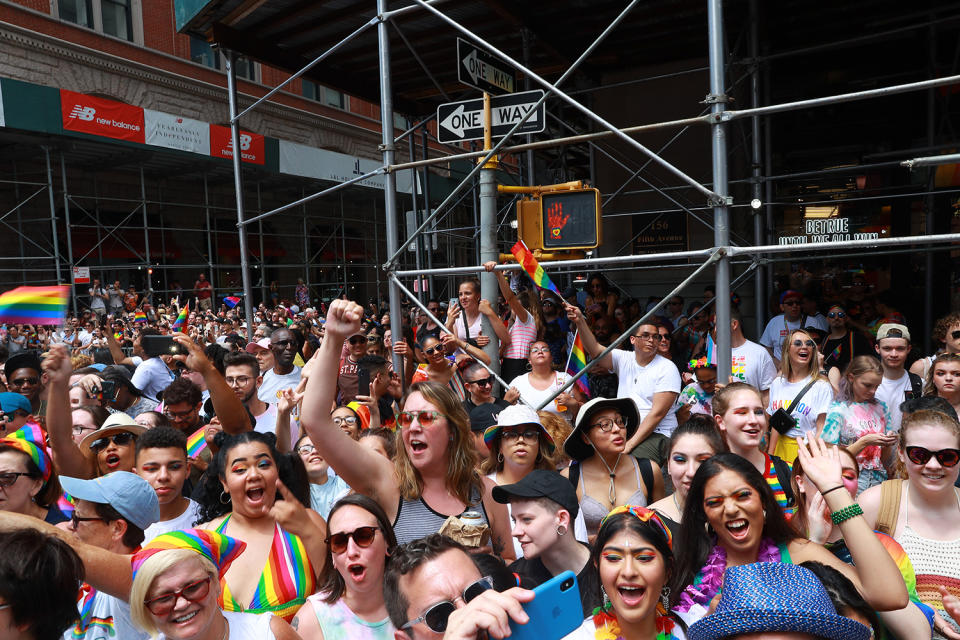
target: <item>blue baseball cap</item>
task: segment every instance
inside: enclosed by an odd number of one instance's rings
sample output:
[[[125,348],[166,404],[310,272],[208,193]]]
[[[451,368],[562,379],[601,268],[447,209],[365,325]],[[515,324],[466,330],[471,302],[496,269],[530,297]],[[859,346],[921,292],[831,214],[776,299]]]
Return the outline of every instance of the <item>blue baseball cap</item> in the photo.
[[[160,520],[159,503],[156,493],[150,484],[136,474],[124,471],[117,471],[94,479],[86,480],[60,475],[60,482],[64,490],[74,498],[100,504],[107,504],[113,508],[127,520],[141,529],[145,529]]]
[[[19,409],[25,410],[28,414],[32,412],[31,404],[27,398],[22,394],[11,392],[2,392],[0,395],[0,409],[5,413],[10,414]]]

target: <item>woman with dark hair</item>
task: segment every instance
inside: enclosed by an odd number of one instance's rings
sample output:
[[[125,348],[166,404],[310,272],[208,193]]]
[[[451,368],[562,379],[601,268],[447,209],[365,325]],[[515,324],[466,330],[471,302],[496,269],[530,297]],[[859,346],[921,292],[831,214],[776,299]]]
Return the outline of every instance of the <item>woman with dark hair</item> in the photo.
[[[589,308],[593,305],[599,305],[604,315],[613,316],[618,299],[617,293],[610,291],[608,281],[602,273],[596,272],[590,276],[588,294],[585,303],[585,308]]]
[[[71,413],[73,432],[73,441],[79,445],[86,435],[95,431],[107,420],[110,414],[105,408],[93,405],[81,406],[72,409]]]
[[[462,400],[467,397],[466,385],[457,367],[446,356],[441,340],[432,335],[428,335],[421,342],[419,346],[427,362],[419,365],[415,371],[411,370],[410,383],[429,381],[448,386]],[[394,345],[394,351],[402,356],[408,354],[409,348],[406,344],[401,342]]]
[[[532,406],[538,406],[563,387],[568,377],[566,373],[555,370],[549,345],[544,340],[538,340],[530,344],[528,354],[528,371],[514,378],[508,378],[511,390],[517,390],[522,401]],[[582,392],[575,386],[556,396],[553,401],[544,406],[543,410],[556,414],[570,421],[586,399]]]
[[[328,555],[318,581],[318,593],[311,595],[294,618],[293,627],[305,638],[331,640],[351,640],[359,637],[368,640],[393,640],[395,630],[389,619],[383,596],[383,578],[387,559],[396,545],[396,539],[386,514],[374,500],[359,494],[351,494],[338,501],[332,508],[329,518]]]
[[[0,592],[0,637],[28,640],[58,640],[77,618],[77,589],[84,579],[84,566],[76,552],[67,544],[55,537],[28,528],[0,533]]]
[[[614,509],[603,519],[591,553],[591,561],[597,572],[603,601],[603,605],[592,618],[587,618],[581,627],[571,635],[577,638],[621,638],[628,640],[672,639],[684,637],[680,629],[683,625],[666,610],[665,603],[669,595],[668,584],[675,571],[671,534],[655,511],[640,506],[624,505]]]
[[[282,455],[275,449],[275,434],[249,431],[234,435],[219,432],[213,439],[218,451],[193,498],[200,504],[198,526],[244,541],[247,545],[245,562],[232,565],[221,580],[221,604],[224,611],[271,612],[289,622],[296,611],[315,590],[317,567],[322,567],[326,554],[326,525],[322,517],[310,509],[304,467],[298,456]]]
[[[830,508],[833,521],[839,525],[856,566],[844,564],[823,547],[800,536],[788,523],[765,479],[750,462],[734,454],[719,454],[703,463],[694,477],[683,514],[683,522],[677,544],[684,552],[678,559],[678,566],[671,585],[671,608],[691,624],[706,615],[710,603],[720,590],[725,568],[757,562],[778,562],[797,563],[813,560],[835,567],[850,579],[873,609],[879,611],[901,609],[908,604],[907,592],[900,573],[861,515],[862,511],[843,488],[841,463],[836,448],[829,448],[819,439],[799,447],[799,457],[813,486],[820,490]]]
[[[512,318],[508,328],[510,343],[503,353],[501,376],[508,381],[524,373],[527,363],[527,358],[531,344],[543,336],[544,326],[540,301],[535,289],[526,289],[517,294],[510,288],[503,271],[494,271],[497,262],[490,261],[483,264],[486,271],[495,273],[501,294],[509,307]]]
[[[728,450],[713,420],[707,416],[695,415],[680,425],[671,435],[667,459],[667,471],[675,491],[670,495],[649,506],[658,512],[664,522],[674,534],[678,533],[684,507],[692,480],[697,470],[704,461],[719,453]]]
[[[61,488],[51,460],[46,450],[42,431],[34,422],[29,424],[0,440],[0,509],[29,515],[53,524],[67,521],[68,517],[58,508],[57,502],[61,494]]]

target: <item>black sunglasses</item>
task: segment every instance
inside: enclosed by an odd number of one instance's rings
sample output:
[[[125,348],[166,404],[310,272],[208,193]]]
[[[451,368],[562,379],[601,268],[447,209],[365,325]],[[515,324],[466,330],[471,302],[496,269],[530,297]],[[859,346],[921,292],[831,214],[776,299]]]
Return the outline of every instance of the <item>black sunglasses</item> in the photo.
[[[352,336],[349,340],[349,344],[354,345],[362,344],[368,341],[367,337],[363,336]]]
[[[846,316],[845,312],[829,312],[827,315],[828,318],[833,319],[838,318],[842,319],[846,317]],[[956,333],[960,334],[960,331]]]
[[[956,330],[956,331],[951,332],[951,338],[955,340],[960,340],[960,330]]]
[[[951,448],[944,449],[937,451],[931,451],[923,447],[917,446],[908,446],[904,448],[908,458],[912,462],[919,465],[923,465],[927,464],[931,457],[935,457],[940,465],[947,468],[955,466],[960,462],[960,450]]]
[[[469,382],[481,386],[492,386],[493,382],[492,376],[484,378],[471,381]]]
[[[137,439],[137,436],[133,433],[125,431],[94,440],[90,445],[90,449],[96,452],[100,451],[107,447],[111,441],[117,446],[124,446],[129,444]]]
[[[439,346],[436,346],[424,349],[424,353],[427,355],[432,355],[442,350],[442,347],[438,345]]]
[[[493,580],[489,577],[483,577],[469,585],[464,589],[461,596],[452,601],[447,600],[436,603],[427,608],[422,615],[404,624],[400,629],[407,629],[423,621],[430,630],[436,633],[445,633],[449,617],[456,609],[455,601],[461,599],[467,604],[484,592],[493,588]]]
[[[345,551],[347,547],[349,539],[352,538],[357,545],[362,548],[368,548],[373,542],[379,527],[375,526],[363,526],[349,532],[340,532],[330,535],[326,541],[330,546],[332,553],[341,553]]]

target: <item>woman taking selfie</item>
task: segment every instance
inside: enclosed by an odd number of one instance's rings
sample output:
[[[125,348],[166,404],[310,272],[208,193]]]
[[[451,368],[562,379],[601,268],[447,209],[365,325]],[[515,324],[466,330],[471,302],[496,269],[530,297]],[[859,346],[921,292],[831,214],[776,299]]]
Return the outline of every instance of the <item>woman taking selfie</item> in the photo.
[[[377,503],[363,495],[353,494],[343,498],[334,505],[328,520],[329,533],[328,542],[329,554],[318,582],[318,593],[311,595],[293,620],[292,625],[305,640],[393,640],[394,628],[389,619],[383,597],[383,580],[386,561],[397,543],[386,515]]]
[[[296,640],[300,638],[285,621],[269,613],[224,612],[218,604],[221,582],[231,564],[246,548],[244,542],[206,530],[189,529],[162,534],[151,541],[132,557],[133,581],[130,596],[130,613],[135,625],[150,634],[152,639],[175,640]]]
[[[686,503],[677,547],[683,549],[671,587],[672,609],[690,624],[706,615],[711,601],[720,592],[725,568],[757,562],[785,562],[797,564],[810,560],[833,566],[852,581],[867,603],[876,611],[899,610],[908,604],[907,592],[900,573],[861,515],[862,511],[844,489],[839,453],[818,439],[799,447],[798,456],[811,483],[821,491],[831,512],[833,521],[839,525],[856,566],[843,563],[823,547],[799,536],[787,522],[764,478],[750,463],[737,455],[722,453],[704,462],[694,477]]]
[[[328,412],[336,392],[336,378],[323,374],[337,367],[341,342],[356,329],[362,317],[362,308],[352,302],[337,300],[331,304],[326,323],[326,337],[320,348],[304,369],[307,385],[302,407],[301,423],[320,453],[353,490],[376,500],[392,522],[397,539],[401,544],[439,531],[449,517],[456,517],[470,510],[489,528],[494,550],[513,560],[509,521],[505,507],[492,500],[491,492],[494,482],[478,474],[469,428],[469,417],[456,395],[446,387],[428,381],[412,384],[397,422],[401,429],[395,460],[391,462],[378,453],[353,440],[333,425]]]

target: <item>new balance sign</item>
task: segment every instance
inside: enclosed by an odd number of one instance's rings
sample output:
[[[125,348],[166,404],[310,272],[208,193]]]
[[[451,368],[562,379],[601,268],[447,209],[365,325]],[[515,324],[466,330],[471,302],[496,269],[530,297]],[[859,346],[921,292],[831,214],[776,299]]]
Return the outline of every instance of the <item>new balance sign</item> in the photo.
[[[61,89],[60,93],[63,130],[141,143],[145,142],[144,112],[142,108],[118,102]]]

